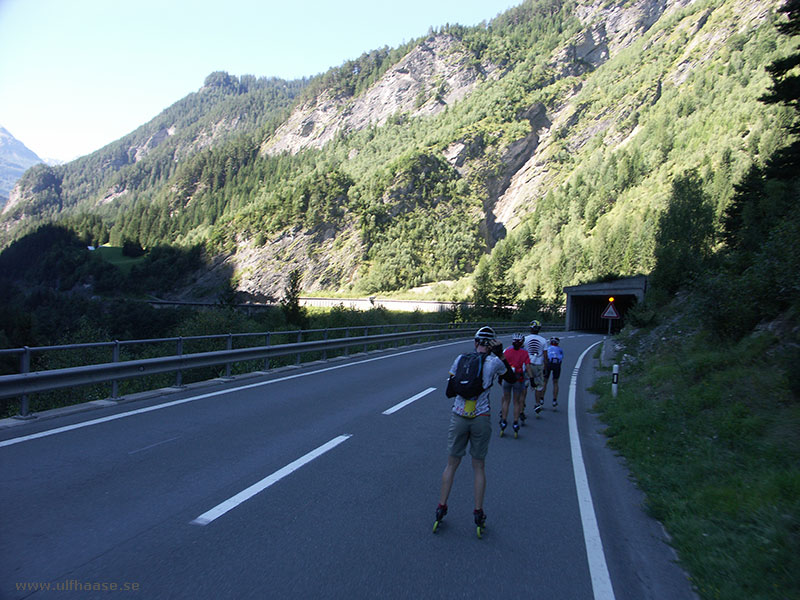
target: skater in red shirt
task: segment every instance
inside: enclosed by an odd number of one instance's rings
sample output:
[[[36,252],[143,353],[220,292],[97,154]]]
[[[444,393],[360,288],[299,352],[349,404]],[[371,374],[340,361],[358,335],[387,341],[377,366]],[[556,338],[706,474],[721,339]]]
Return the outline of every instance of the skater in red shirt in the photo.
[[[516,439],[520,428],[520,417],[523,410],[528,379],[533,377],[530,356],[527,350],[523,348],[524,337],[523,333],[515,333],[512,337],[512,347],[505,349],[504,356],[513,369],[516,379],[514,383],[503,382],[503,396],[501,405],[500,428],[500,436],[502,437],[507,426],[507,418],[510,401],[513,392],[514,407],[512,428]]]

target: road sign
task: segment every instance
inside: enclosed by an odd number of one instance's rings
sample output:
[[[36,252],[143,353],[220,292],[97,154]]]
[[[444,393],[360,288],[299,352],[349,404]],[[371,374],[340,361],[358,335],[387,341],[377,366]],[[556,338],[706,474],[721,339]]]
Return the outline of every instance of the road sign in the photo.
[[[612,319],[619,319],[620,316],[615,307],[613,303],[609,303],[604,311],[601,316],[601,318]]]

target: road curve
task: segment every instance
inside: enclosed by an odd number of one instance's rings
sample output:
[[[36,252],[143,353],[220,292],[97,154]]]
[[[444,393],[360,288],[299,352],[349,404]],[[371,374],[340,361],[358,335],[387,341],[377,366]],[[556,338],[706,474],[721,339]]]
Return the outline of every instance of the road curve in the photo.
[[[588,411],[594,399],[585,391],[595,376],[595,360],[590,350],[576,371],[579,355],[603,337],[574,334],[561,338],[566,357],[562,373],[559,410],[547,407],[539,419],[530,419],[518,438],[493,436],[487,459],[487,533],[478,541],[472,522],[472,477],[468,460],[459,468],[450,500],[450,511],[439,533],[430,533],[445,453],[450,404],[443,392],[447,370],[457,352],[470,351],[470,340],[432,343],[330,361],[37,422],[0,431],[0,499],[6,509],[0,523],[0,598],[107,597],[110,590],[147,597],[326,598],[494,597],[505,593],[543,599],[692,598],[691,587],[677,567],[660,527],[641,511],[641,500],[618,459],[605,446],[597,419]],[[581,496],[569,423],[571,407],[596,529],[596,539],[589,543]],[[598,548],[606,567],[607,583],[595,574]],[[499,414],[500,389],[492,389],[493,423]]]

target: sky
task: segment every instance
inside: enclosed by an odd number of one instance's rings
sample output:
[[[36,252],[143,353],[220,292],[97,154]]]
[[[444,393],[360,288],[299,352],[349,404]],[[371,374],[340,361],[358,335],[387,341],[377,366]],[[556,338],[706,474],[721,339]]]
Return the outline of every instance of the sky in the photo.
[[[190,93],[197,91],[211,72],[224,71],[237,76],[277,77],[289,80],[313,76],[379,47],[396,47],[446,23],[470,26],[489,20],[523,0],[404,0],[396,4],[370,0],[31,0],[0,0],[0,124],[41,158],[65,161],[90,153],[126,135]]]

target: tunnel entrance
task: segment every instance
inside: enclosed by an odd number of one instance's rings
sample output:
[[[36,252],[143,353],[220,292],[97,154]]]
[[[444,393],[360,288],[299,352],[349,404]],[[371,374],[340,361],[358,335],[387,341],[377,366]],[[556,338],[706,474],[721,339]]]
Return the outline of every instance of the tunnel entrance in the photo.
[[[567,287],[563,288],[567,298],[566,307],[566,331],[576,330],[607,333],[609,329],[609,320],[601,316],[608,305],[610,296],[614,298],[613,304],[620,318],[611,320],[611,329],[612,333],[618,332],[624,325],[626,313],[639,302],[643,301],[646,290],[647,278],[643,275],[605,282]]]

